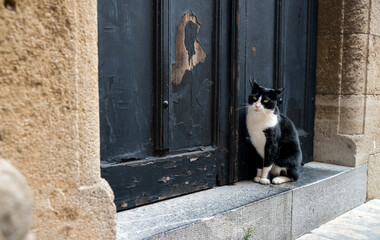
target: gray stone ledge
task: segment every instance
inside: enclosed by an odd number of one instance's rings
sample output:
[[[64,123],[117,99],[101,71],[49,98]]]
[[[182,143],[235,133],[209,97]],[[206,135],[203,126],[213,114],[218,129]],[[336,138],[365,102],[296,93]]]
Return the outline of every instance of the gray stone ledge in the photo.
[[[310,163],[305,165],[298,181],[277,186],[273,185],[266,186],[248,181],[239,182],[234,185],[218,187],[121,212],[117,213],[117,239],[241,239],[244,234],[243,229],[253,226],[255,239],[291,239],[301,235],[331,219],[359,205],[365,201],[366,178],[366,166],[352,168],[321,163]],[[335,198],[335,203],[340,202],[345,203],[331,214],[325,212],[316,214],[315,211],[332,210],[322,206]],[[305,226],[304,221],[308,222],[310,217],[310,225]],[[345,179],[349,179],[350,185],[345,184]],[[357,192],[351,198],[352,190]],[[319,198],[315,195],[322,194]]]

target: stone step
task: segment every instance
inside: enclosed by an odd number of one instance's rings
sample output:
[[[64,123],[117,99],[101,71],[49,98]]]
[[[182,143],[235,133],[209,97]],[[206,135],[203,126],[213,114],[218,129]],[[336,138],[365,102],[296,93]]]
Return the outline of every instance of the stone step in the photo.
[[[239,182],[234,185],[218,187],[211,189],[128,210],[117,214],[117,239],[227,239],[243,239],[249,228],[254,236],[250,239],[294,239],[365,202],[366,194],[367,165],[352,168],[313,162],[305,165],[298,181],[279,185],[262,185],[248,181]]]
[[[380,239],[380,199],[375,199],[365,203],[354,209],[332,220],[297,239],[298,240],[336,240],[359,239]]]

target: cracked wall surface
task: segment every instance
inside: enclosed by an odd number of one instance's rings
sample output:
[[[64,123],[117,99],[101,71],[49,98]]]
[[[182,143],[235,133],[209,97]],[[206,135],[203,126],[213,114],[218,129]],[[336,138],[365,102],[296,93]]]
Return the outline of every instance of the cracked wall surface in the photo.
[[[314,153],[314,160],[322,162],[351,166],[357,166],[368,163],[368,198],[380,198],[380,189],[375,185],[380,181],[380,177],[373,173],[380,168],[379,152],[380,132],[380,90],[379,85],[380,73],[379,69],[380,61],[380,2],[372,0],[337,1],[320,0],[318,16],[318,35],[316,81],[316,101],[315,124]]]
[[[6,159],[20,170],[26,178],[33,192],[33,224],[32,229],[36,239],[115,239],[115,207],[113,203],[113,194],[107,182],[100,177],[99,134],[99,118],[97,76],[97,1],[92,0],[80,1],[28,1],[16,0],[0,6],[0,157]]]

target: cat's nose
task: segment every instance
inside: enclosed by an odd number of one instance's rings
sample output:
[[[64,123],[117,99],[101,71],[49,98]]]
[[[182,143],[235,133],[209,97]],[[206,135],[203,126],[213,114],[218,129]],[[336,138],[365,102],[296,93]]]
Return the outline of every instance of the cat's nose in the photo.
[[[255,105],[256,109],[259,109],[260,107],[260,105]]]

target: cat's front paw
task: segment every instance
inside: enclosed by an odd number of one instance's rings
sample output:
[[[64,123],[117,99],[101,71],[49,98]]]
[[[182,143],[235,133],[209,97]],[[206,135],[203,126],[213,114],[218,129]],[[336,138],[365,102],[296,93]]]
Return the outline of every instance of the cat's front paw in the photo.
[[[259,183],[261,178],[257,176],[258,177],[256,177],[252,180],[257,183]]]
[[[265,178],[261,178],[260,181],[260,183],[266,185],[270,184],[270,180]]]
[[[279,178],[277,177],[273,179],[272,182],[273,184],[278,185],[284,182]]]
[[[278,176],[280,177],[275,177],[272,181],[273,184],[278,185],[283,183],[290,182],[293,180],[289,178],[284,176]]]

